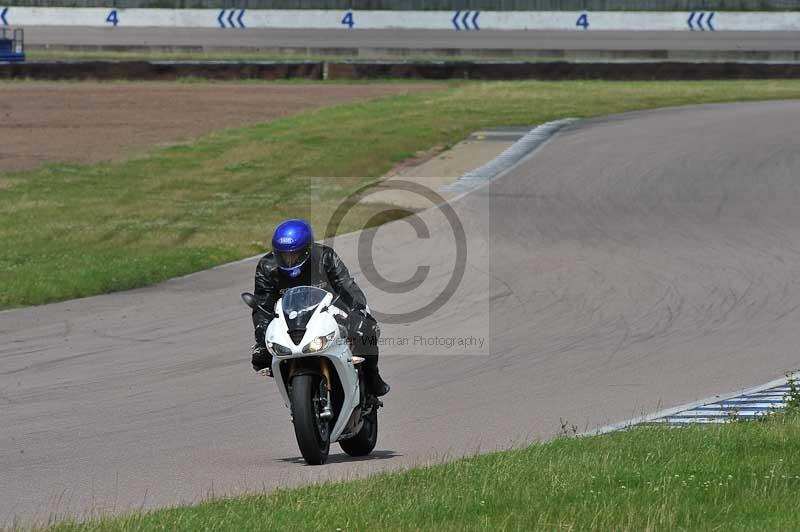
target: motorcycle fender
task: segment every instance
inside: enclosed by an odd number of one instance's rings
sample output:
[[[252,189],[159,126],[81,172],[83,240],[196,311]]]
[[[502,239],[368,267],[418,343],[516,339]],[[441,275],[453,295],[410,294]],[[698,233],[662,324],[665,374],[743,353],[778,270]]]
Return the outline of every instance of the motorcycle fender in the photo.
[[[301,357],[287,360],[281,360],[273,359],[273,373],[276,377],[276,384],[287,408],[290,408],[290,403],[288,395],[288,389],[292,379],[298,376],[303,375],[327,376],[323,365],[328,366],[327,361],[318,357]]]
[[[331,430],[331,441],[335,442],[353,420],[354,416],[360,416],[360,405],[361,393],[358,374],[354,367],[347,347],[345,346],[341,353],[328,353],[324,355],[326,361],[327,371],[336,372],[344,389],[345,396],[341,413]],[[273,373],[276,377],[275,382],[287,408],[291,408],[288,391],[288,386],[293,377],[302,373],[306,374],[325,375],[319,361],[321,357],[313,356],[311,357],[301,357],[285,360],[273,359]],[[282,366],[286,362],[286,367]]]

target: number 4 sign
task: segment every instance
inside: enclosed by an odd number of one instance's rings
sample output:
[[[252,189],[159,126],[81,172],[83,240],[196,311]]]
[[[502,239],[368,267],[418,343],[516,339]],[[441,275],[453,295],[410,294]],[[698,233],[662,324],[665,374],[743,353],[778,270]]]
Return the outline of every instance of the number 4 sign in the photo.
[[[345,15],[341,21],[342,26],[343,25],[347,25],[349,28],[353,28],[355,24],[352,11],[348,11]]]
[[[119,21],[117,10],[112,10],[109,14],[106,19],[106,22],[111,24],[115,27],[118,25]]]

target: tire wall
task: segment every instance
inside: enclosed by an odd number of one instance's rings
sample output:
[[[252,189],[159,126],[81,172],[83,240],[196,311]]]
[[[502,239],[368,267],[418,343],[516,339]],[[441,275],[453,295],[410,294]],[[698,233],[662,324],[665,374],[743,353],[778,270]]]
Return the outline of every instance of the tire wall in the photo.
[[[312,79],[349,80],[380,79],[437,79],[520,80],[529,79],[552,80],[579,79],[632,80],[699,80],[722,79],[800,79],[800,64],[718,63],[678,63],[674,62],[646,63],[575,63],[561,62],[539,63],[484,63],[464,62],[442,63],[348,63],[344,62],[320,63],[206,63],[101,62],[43,63],[0,65],[0,79],[81,80],[172,80],[184,78],[221,79]]]

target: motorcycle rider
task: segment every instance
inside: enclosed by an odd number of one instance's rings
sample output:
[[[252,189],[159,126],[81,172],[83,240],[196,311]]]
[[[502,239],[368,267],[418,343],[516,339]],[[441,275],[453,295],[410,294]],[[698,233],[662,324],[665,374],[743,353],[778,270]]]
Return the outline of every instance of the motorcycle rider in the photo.
[[[254,295],[259,306],[269,311],[273,310],[277,301],[288,288],[299,286],[315,286],[327,290],[337,296],[349,314],[346,325],[353,344],[353,354],[365,358],[363,365],[365,373],[367,390],[379,397],[387,394],[390,388],[380,376],[378,368],[378,341],[379,330],[376,320],[368,313],[365,295],[352,278],[347,268],[332,248],[314,242],[313,230],[307,221],[299,219],[289,219],[276,226],[272,240],[273,250],[262,257],[256,269]],[[252,363],[254,369],[271,376],[272,356],[265,346],[265,331],[272,317],[257,307],[252,314],[256,344],[253,346]]]

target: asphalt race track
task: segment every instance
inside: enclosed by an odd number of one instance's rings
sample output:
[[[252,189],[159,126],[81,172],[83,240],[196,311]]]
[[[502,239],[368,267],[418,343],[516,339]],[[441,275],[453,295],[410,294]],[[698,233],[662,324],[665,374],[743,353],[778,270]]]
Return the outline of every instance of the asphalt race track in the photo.
[[[236,48],[252,48],[271,51],[277,48],[330,49],[352,48],[385,49],[399,48],[403,49],[520,50],[601,50],[736,51],[785,51],[798,50],[796,32],[732,32],[608,31],[573,32],[569,31],[503,31],[375,30],[271,29],[137,28],[52,27],[26,27],[26,46],[38,48],[59,45],[98,47],[123,50],[129,47],[175,48],[192,47],[205,50]]]
[[[45,519],[53,513],[118,511],[197,500],[205,496],[340,477],[504,447],[561,433],[562,422],[585,430],[704,397],[769,381],[800,365],[800,155],[800,101],[676,108],[586,121],[565,130],[491,185],[454,201],[455,231],[438,209],[421,214],[429,238],[419,238],[407,220],[338,239],[336,245],[379,313],[412,312],[443,291],[450,300],[436,312],[409,324],[384,324],[383,372],[394,387],[382,412],[379,446],[371,460],[350,460],[336,449],[328,466],[306,467],[299,457],[287,412],[273,386],[254,375],[249,364],[251,324],[237,293],[252,286],[253,259],[140,290],[0,314],[0,525],[10,525],[12,517]],[[372,235],[375,269],[392,282],[410,278],[419,265],[431,265],[423,285],[389,293],[366,280],[376,272],[358,267],[357,250]],[[458,251],[467,251],[462,281],[446,290]],[[454,345],[459,338],[475,338],[472,346]]]

